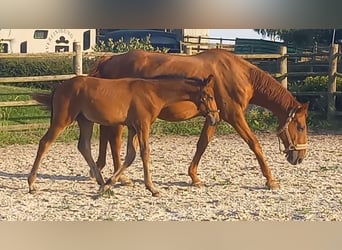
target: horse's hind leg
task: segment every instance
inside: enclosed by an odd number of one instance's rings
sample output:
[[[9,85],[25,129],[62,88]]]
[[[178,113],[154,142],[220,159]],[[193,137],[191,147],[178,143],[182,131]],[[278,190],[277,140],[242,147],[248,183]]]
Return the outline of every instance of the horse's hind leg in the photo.
[[[135,158],[136,154],[136,152],[135,148],[137,147],[136,143],[137,143],[136,137],[136,133],[134,129],[130,129],[128,130],[127,147],[127,152],[124,164],[118,168],[117,167],[112,177],[109,178],[106,183],[102,188],[101,186],[101,191],[104,191],[108,189],[113,185],[119,180],[121,180],[121,177],[125,169],[129,167]]]
[[[99,140],[99,153],[98,158],[96,162],[98,168],[101,170],[105,167],[106,163],[106,154],[107,146],[109,139],[112,135],[111,134],[111,127],[107,126],[100,125]]]
[[[122,131],[124,127],[125,126],[119,125],[117,125],[110,128],[111,133],[108,135],[110,135],[109,140],[111,148],[112,155],[114,168],[114,174],[121,166],[121,162],[120,153],[122,142]],[[126,185],[128,186],[132,185],[132,181],[123,173],[121,173],[121,174],[118,181],[120,181],[122,185]],[[128,154],[129,156],[129,151],[128,153],[130,147],[130,143],[128,141],[126,158]],[[126,165],[126,159],[124,165],[126,169],[131,163]],[[129,134],[128,137],[130,136]]]
[[[43,156],[47,151],[51,145],[52,143],[64,129],[67,126],[58,126],[54,124],[51,124],[50,127],[46,133],[41,139],[39,143],[38,149],[34,163],[30,173],[28,177],[29,193],[35,193],[37,189],[36,188],[35,183],[37,175],[37,172],[42,160]]]
[[[122,141],[122,131],[124,126],[120,125],[112,126],[113,127],[100,125],[99,152],[98,159],[96,163],[98,168],[101,170],[105,167],[106,161],[106,156],[107,144],[109,141],[113,160],[114,170],[115,173],[121,165],[120,153]],[[123,173],[118,180],[124,185],[132,185],[132,181]],[[93,176],[91,172],[91,178]]]
[[[138,147],[139,144],[138,139],[134,130],[130,129],[128,132],[127,145],[127,149],[125,159],[123,166],[126,168],[130,166],[133,162],[136,157],[136,151]]]
[[[88,164],[90,168],[90,170],[94,175],[99,185],[103,185],[104,183],[104,179],[93,158],[91,154],[91,138],[93,130],[93,125],[94,123],[88,120],[80,114],[77,118],[77,120],[80,130],[80,134],[78,144],[78,149]]]
[[[206,119],[203,129],[202,129],[200,137],[197,143],[197,146],[195,154],[191,163],[188,169],[188,173],[192,180],[192,184],[195,186],[200,186],[202,183],[197,174],[197,170],[199,162],[209,143],[209,142],[213,136],[216,128],[216,126],[214,126],[210,125],[210,120]]]

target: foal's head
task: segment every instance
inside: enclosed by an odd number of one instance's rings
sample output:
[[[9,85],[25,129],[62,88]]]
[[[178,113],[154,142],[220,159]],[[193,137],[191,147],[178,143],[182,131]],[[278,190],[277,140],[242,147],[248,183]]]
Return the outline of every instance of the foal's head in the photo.
[[[206,117],[210,119],[211,125],[214,125],[220,121],[219,110],[217,109],[217,105],[214,96],[214,84],[213,75],[209,75],[206,79],[203,80],[201,87],[199,103],[198,107],[201,113]]]
[[[278,136],[282,141],[285,147],[284,153],[286,153],[287,161],[294,165],[298,164],[302,162],[306,154],[307,148],[307,128],[306,121],[309,103],[305,103],[291,111],[285,123],[282,128],[280,128],[278,132]]]

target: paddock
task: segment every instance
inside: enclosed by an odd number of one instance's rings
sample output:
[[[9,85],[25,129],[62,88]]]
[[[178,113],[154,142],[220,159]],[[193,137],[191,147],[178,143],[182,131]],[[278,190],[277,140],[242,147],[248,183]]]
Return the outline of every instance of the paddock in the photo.
[[[289,164],[280,153],[277,136],[273,133],[258,133],[257,135],[274,176],[280,181],[281,189],[271,191],[265,188],[265,180],[262,176],[254,154],[236,133],[214,136],[201,160],[198,173],[205,185],[199,188],[190,185],[191,181],[187,173],[187,169],[194,153],[198,136],[154,136],[150,137],[151,149],[151,172],[156,185],[161,193],[161,197],[152,197],[144,185],[141,160],[139,156],[126,172],[134,183],[133,187],[116,185],[112,189],[115,195],[98,197],[98,186],[94,181],[89,179],[89,168],[77,149],[77,142],[65,144],[59,143],[53,144],[43,161],[37,180],[38,191],[34,196],[28,193],[27,177],[37,150],[37,144],[21,145],[12,145],[0,148],[0,220],[13,221],[125,221],[266,221],[342,221],[342,133],[308,133],[308,154],[303,163],[295,166]],[[110,152],[107,152],[108,165],[104,171],[104,176],[109,177],[113,169]],[[98,152],[98,140],[93,140],[92,150],[95,157]],[[125,143],[122,149],[122,156],[124,155]]]

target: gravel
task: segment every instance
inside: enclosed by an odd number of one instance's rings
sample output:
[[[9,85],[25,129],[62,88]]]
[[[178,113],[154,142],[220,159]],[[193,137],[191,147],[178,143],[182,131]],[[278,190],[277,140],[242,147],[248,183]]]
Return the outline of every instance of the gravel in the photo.
[[[215,136],[203,156],[198,169],[199,176],[205,185],[199,188],[192,186],[186,171],[195,151],[198,136],[152,136],[150,140],[151,148],[151,168],[153,181],[161,192],[161,196],[156,198],[151,196],[150,192],[144,187],[142,164],[139,156],[126,173],[134,182],[134,186],[122,186],[118,184],[113,187],[113,196],[98,196],[98,184],[89,178],[89,169],[81,155],[77,150],[76,142],[68,144],[54,143],[43,160],[37,180],[38,192],[33,195],[28,193],[27,176],[32,166],[38,145],[13,145],[0,148],[0,220],[13,221],[135,221],[145,220],[150,221],[302,221],[342,221],[342,134],[310,134],[308,142],[309,150],[307,157],[302,164],[296,166],[290,165],[279,151],[277,138],[274,133],[259,133],[258,137],[274,176],[280,181],[281,190],[272,191],[265,188],[265,179],[262,175],[255,157],[248,147],[236,133],[223,136]],[[112,162],[108,151],[108,163],[103,175],[109,177],[113,170]],[[93,140],[93,155],[97,157],[98,143]],[[125,148],[121,150],[123,156]]]

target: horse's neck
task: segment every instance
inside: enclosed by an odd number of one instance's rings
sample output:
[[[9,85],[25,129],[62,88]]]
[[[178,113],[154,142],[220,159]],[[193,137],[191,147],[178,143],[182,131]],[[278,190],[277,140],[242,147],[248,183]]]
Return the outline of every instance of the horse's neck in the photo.
[[[272,77],[265,73],[258,70],[257,75],[251,76],[253,85],[254,93],[250,103],[263,107],[269,110],[277,117],[280,122],[286,119],[291,109],[300,105],[298,101],[293,97],[291,93]]]

